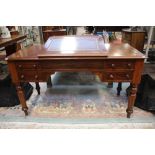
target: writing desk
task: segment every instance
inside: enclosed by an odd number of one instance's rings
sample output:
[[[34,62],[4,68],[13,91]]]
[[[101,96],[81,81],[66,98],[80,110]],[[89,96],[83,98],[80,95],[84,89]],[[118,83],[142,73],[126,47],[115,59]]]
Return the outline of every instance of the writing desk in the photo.
[[[128,98],[127,117],[130,118],[130,116],[133,112],[133,107],[136,96],[137,86],[140,82],[145,56],[137,50],[132,47],[128,44],[117,43],[105,44],[102,38],[98,36],[58,36],[56,37],[50,37],[44,45],[39,45],[33,46],[27,49],[20,50],[7,58],[9,68],[12,78],[13,83],[16,85],[18,95],[22,108],[26,116],[28,113],[28,108],[25,99],[23,91],[21,86],[21,82],[36,82],[36,89],[40,95],[40,91],[39,82],[46,82],[50,76],[52,74],[56,72],[77,71],[75,72],[84,71],[90,71],[94,73],[99,75],[100,79],[105,82],[131,82],[131,90],[130,94]],[[117,90],[120,91],[119,87]]]

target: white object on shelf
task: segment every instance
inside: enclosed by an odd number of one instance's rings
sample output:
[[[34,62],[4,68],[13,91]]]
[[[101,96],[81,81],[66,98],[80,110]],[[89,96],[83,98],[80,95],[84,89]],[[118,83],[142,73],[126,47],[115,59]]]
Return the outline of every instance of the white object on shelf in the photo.
[[[107,32],[103,30],[103,35],[104,41],[105,43],[109,43],[109,36],[108,32]]]
[[[1,34],[2,32],[1,38],[6,39],[7,38],[11,38],[11,35],[9,29],[4,26],[2,27],[1,28]]]

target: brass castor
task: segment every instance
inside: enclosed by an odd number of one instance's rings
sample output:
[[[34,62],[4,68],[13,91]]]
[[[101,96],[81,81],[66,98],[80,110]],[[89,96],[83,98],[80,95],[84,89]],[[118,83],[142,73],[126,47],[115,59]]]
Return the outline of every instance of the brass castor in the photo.
[[[127,114],[127,118],[130,118],[132,113],[133,113],[133,110],[126,109],[128,110],[126,110]]]
[[[127,113],[127,118],[130,118],[131,114],[132,113]]]
[[[28,116],[28,108],[22,108],[23,112],[24,110],[25,116]]]

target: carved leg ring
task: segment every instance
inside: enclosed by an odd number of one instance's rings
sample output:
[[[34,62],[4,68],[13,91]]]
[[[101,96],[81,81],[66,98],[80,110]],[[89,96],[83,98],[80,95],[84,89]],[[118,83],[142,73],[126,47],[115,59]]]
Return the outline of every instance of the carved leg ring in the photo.
[[[16,84],[17,93],[19,98],[19,100],[22,106],[22,110],[24,111],[26,117],[28,114],[28,108],[26,104],[25,96],[22,88],[20,84]]]
[[[39,96],[40,94],[40,89],[39,82],[36,82],[36,89],[38,93]]]
[[[133,108],[136,97],[137,89],[137,85],[133,84],[131,86],[130,96],[129,94],[128,101],[128,107],[126,111],[127,113],[127,118],[131,118],[130,117],[133,112]]]
[[[133,109],[128,109],[126,110],[127,114],[127,118],[131,118],[130,117],[133,112]]]
[[[117,92],[117,96],[120,96],[120,93],[122,89],[122,83],[120,82],[118,83]]]

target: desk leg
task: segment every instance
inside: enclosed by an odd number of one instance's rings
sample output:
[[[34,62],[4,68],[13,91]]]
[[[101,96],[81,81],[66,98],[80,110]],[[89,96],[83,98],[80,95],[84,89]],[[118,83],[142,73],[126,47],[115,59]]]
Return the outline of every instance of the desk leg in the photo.
[[[118,83],[117,92],[117,96],[120,96],[120,93],[122,89],[122,83],[120,82]]]
[[[113,88],[113,82],[109,82],[107,86],[107,88]]]
[[[47,88],[51,88],[52,86],[52,84],[51,75],[48,79],[47,84]]]
[[[19,100],[22,106],[22,109],[27,117],[28,114],[28,108],[26,102],[24,93],[22,88],[19,82],[18,84],[17,82],[16,87],[17,92],[19,99]]]
[[[131,88],[130,93],[128,99],[128,107],[126,111],[127,113],[127,118],[131,118],[130,117],[133,112],[133,108],[136,97],[137,89],[137,85],[135,84],[131,84]]]
[[[36,84],[36,89],[38,93],[39,96],[40,94],[40,87],[39,82],[35,82]]]

